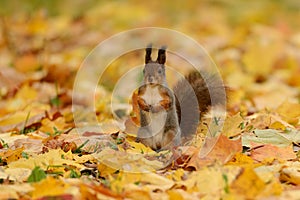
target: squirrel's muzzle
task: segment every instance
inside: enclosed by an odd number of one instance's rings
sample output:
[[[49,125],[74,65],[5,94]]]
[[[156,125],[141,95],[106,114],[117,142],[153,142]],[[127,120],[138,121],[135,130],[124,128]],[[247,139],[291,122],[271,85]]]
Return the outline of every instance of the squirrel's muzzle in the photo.
[[[153,76],[149,76],[148,79],[149,84],[150,83],[154,83],[154,79]]]

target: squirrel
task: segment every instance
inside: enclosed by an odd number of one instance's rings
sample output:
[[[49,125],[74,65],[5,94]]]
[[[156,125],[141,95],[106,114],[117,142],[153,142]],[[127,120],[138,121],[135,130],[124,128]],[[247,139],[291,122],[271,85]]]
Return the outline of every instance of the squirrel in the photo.
[[[166,53],[166,46],[162,46],[158,51],[158,56],[156,62],[151,59],[152,45],[146,46],[145,65],[143,71],[143,85],[138,88],[137,97],[137,101],[140,119],[140,126],[138,130],[136,142],[140,142],[154,150],[168,149],[180,145],[183,138],[188,138],[195,134],[201,117],[208,111],[211,106],[226,103],[226,95],[221,95],[224,91],[224,87],[222,82],[214,76],[196,71],[192,71],[183,79],[176,83],[172,90],[168,88],[165,71]],[[211,99],[212,94],[214,98],[213,103]],[[203,79],[201,73],[205,75]]]

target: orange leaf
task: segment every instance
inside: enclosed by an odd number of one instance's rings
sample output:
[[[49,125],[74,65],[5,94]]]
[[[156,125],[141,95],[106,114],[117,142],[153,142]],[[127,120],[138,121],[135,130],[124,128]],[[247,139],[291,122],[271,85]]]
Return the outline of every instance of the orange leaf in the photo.
[[[294,159],[297,157],[293,150],[292,145],[282,148],[269,144],[267,144],[257,148],[251,150],[251,156],[254,160],[261,161],[268,158],[275,158],[281,160],[285,160]]]
[[[203,166],[209,165],[217,161],[223,164],[229,161],[236,153],[241,152],[242,152],[242,146],[241,139],[235,140],[231,140],[226,137],[227,136],[221,135],[218,139],[214,147],[213,148],[205,157],[201,158],[200,155],[200,149],[197,149],[194,154],[191,158],[187,166],[187,167],[191,167],[197,170],[198,169]],[[207,141],[204,147],[208,145],[212,140],[215,140],[212,138],[207,138]]]

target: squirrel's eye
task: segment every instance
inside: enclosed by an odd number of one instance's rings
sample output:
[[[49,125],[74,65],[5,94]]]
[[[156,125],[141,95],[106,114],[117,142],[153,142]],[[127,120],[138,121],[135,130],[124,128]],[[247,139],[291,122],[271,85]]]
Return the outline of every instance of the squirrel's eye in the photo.
[[[159,68],[158,73],[161,74],[162,72],[161,68],[160,70]]]

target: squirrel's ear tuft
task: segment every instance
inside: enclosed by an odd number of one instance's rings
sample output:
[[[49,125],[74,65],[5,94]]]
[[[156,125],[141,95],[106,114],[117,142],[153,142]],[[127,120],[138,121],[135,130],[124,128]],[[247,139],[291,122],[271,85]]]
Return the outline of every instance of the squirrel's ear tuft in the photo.
[[[157,62],[160,64],[165,64],[166,60],[166,53],[165,55],[166,50],[166,46],[162,46],[159,50],[158,53]]]
[[[145,60],[145,64],[150,63],[148,62],[152,61],[151,56],[152,48],[152,44],[151,43],[147,45],[146,50]]]

